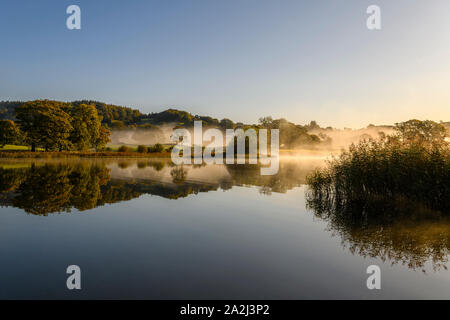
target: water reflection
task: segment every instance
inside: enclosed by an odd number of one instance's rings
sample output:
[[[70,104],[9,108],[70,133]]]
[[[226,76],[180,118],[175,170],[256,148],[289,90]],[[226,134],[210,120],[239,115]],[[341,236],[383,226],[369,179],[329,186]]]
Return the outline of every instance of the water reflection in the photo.
[[[280,166],[279,174],[272,176],[261,176],[259,168],[252,166],[238,165],[209,166],[203,165],[175,166],[168,160],[144,160],[120,159],[103,161],[87,160],[80,161],[68,160],[64,161],[52,160],[10,163],[6,162],[0,163],[0,205],[20,208],[29,213],[39,215],[45,215],[58,212],[70,212],[72,208],[83,211],[107,204],[130,200],[145,194],[149,194],[171,199],[183,198],[197,193],[219,190],[228,190],[235,186],[258,186],[262,193],[269,195],[273,192],[285,192],[303,183],[307,173],[317,165],[320,161],[305,162],[305,166],[300,166],[296,163],[287,161]]]
[[[106,160],[60,161],[56,160],[0,162],[0,205],[19,208],[30,214],[37,215],[47,215],[52,213],[69,212],[74,209],[84,211],[108,204],[131,200],[145,194],[153,195],[169,199],[179,199],[205,192],[220,190],[226,191],[236,186],[250,186],[258,189],[260,193],[269,196],[274,193],[284,193],[305,183],[306,176],[311,170],[323,164],[322,159],[285,160],[280,162],[280,170],[276,176],[261,176],[259,168],[253,166],[237,165],[209,166],[205,165],[175,166],[168,160],[153,160],[113,159]],[[361,207],[357,204],[339,206],[340,201],[321,197],[317,194],[309,193],[306,198],[307,206],[314,212],[315,216],[328,222],[328,230],[340,238],[343,246],[349,249],[352,253],[365,257],[377,258],[396,264],[400,264],[415,270],[425,270],[428,262],[434,270],[445,269],[450,253],[450,219],[441,213],[429,211],[419,207],[406,199],[397,199],[396,205],[381,203],[374,204],[370,207]]]
[[[24,167],[18,166],[7,169],[3,168],[0,169],[0,204],[3,206],[12,206],[20,208],[29,213],[39,215],[44,215],[54,212],[70,212],[71,208],[76,208],[82,211],[95,207],[103,195],[100,189],[102,185],[106,184],[109,179],[109,173],[105,166],[96,165],[80,162],[69,165],[65,163],[49,164],[38,165],[34,163]]]
[[[414,270],[421,270],[425,272],[428,263],[431,267],[431,271],[446,270],[450,251],[450,221],[449,216],[441,212],[432,211],[406,199],[396,199],[390,203],[374,201],[368,204],[351,203],[337,199],[333,196],[326,197],[311,190],[307,194],[307,207],[314,211],[315,216],[328,222],[328,230],[334,235],[340,237],[342,246],[349,249],[353,254],[357,254],[366,258],[376,258],[389,262],[393,265],[400,264]]]

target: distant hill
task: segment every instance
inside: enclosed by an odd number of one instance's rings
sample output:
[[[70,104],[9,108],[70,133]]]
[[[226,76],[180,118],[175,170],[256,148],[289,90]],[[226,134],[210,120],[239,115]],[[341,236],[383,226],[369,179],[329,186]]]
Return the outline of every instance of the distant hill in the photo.
[[[16,108],[24,104],[26,102],[18,101],[0,101],[0,120],[11,120],[15,121],[16,120],[14,115],[15,111]]]
[[[228,119],[219,120],[208,116],[204,116],[192,115],[191,113],[174,109],[168,109],[161,112],[146,114],[141,113],[139,110],[128,107],[121,106],[90,100],[80,100],[71,102],[72,105],[87,104],[93,104],[102,118],[102,123],[112,129],[123,129],[131,127],[141,127],[145,128],[168,123],[172,123],[181,126],[192,126],[195,121],[203,121],[205,126],[235,126],[234,122]],[[0,101],[0,120],[6,119],[15,121],[14,113],[16,108],[24,104],[24,101]]]

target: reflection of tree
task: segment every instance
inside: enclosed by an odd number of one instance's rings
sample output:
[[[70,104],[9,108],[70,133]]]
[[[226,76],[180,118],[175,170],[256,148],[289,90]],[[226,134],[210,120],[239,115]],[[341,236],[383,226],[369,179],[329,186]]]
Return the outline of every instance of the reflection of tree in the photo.
[[[274,175],[269,175],[263,176],[260,172],[260,167],[255,165],[227,165],[226,168],[232,177],[234,185],[246,185],[259,186],[262,194],[270,195],[273,192],[284,193],[304,183],[306,175],[310,170],[306,170],[296,162],[287,162],[281,164],[278,173]]]
[[[221,189],[228,190],[237,185],[249,185],[261,187],[261,191],[269,195],[273,192],[285,192],[301,184],[306,174],[305,166],[299,168],[298,163],[281,164],[278,174],[273,176],[261,176],[259,167],[253,165],[245,166],[240,165],[228,166],[226,172],[220,170],[215,181],[215,175],[207,176],[206,182],[202,182],[201,178],[190,181],[188,175],[188,167],[193,173],[193,178],[198,173],[209,166],[175,166],[170,162],[153,159],[147,160],[120,159],[120,160],[93,161],[89,160],[76,161],[32,161],[32,163],[7,165],[0,169],[0,205],[19,207],[30,213],[43,215],[54,212],[67,212],[74,208],[81,210],[86,210],[109,203],[131,200],[145,194],[160,196],[169,199],[178,199],[189,195]],[[123,176],[120,172],[116,178],[110,178],[109,170],[105,165],[113,165],[113,170],[127,170]],[[134,170],[135,166],[142,169],[146,165],[146,170],[139,170],[139,174],[135,174]],[[164,182],[170,177],[173,183]]]
[[[128,168],[131,165],[130,162],[126,161],[120,161],[118,164],[119,168],[124,169]]]
[[[145,169],[147,166],[148,165],[146,161],[141,161],[137,162],[137,168],[140,169]]]
[[[99,200],[102,198],[102,195],[100,187],[105,184],[106,184],[109,179],[109,172],[104,166],[94,165],[89,166],[85,165],[81,166],[79,165],[77,169],[72,172],[70,176],[70,180],[73,185],[71,201],[72,205],[79,210],[85,210],[93,208],[98,205]]]
[[[174,167],[171,172],[175,185],[163,183],[157,181],[111,180],[109,172],[104,162],[70,162],[63,162],[40,164],[33,164],[29,167],[4,169],[0,168],[0,205],[18,207],[31,214],[44,215],[56,212],[70,212],[71,208],[75,208],[81,211],[111,203],[130,200],[145,194],[151,194],[170,199],[176,199],[201,192],[206,192],[219,189],[219,185],[185,182],[187,171],[184,167]],[[157,161],[149,161],[148,164],[157,170],[163,170],[165,163]]]
[[[109,178],[109,173],[107,168],[103,165],[95,165],[83,163],[60,163],[58,164],[46,164],[41,166],[33,165],[29,168],[0,170],[0,175],[1,181],[8,179],[15,182],[10,189],[2,189],[2,199],[5,204],[24,209],[28,213],[43,215],[54,212],[70,211],[72,207],[82,210],[90,209],[96,206],[99,198],[101,198],[100,185],[105,183]]]
[[[14,198],[13,202],[15,206],[23,209],[27,212],[34,214],[45,214],[52,212],[66,211],[70,208],[69,203],[71,195],[72,185],[69,180],[70,168],[66,166],[46,166],[40,167],[32,166],[24,183],[17,188],[18,196]]]
[[[388,261],[394,264],[401,264],[415,270],[420,268],[424,271],[427,263],[431,264],[433,270],[447,269],[446,265],[450,252],[450,219],[443,217],[441,213],[431,211],[415,204],[408,203],[401,199],[397,199],[395,206],[381,201],[362,205],[352,202],[345,202],[345,207],[340,204],[344,202],[331,197],[327,197],[320,193],[316,193],[310,190],[307,195],[307,206],[314,210],[316,216],[327,221],[329,230],[341,238],[343,246],[348,248],[352,253],[367,257],[379,258],[383,261]]]
[[[0,192],[6,192],[15,190],[26,178],[27,172],[27,168],[18,168],[14,170],[10,170],[0,169]]]
[[[172,169],[170,173],[173,179],[173,183],[177,184],[181,184],[182,183],[186,180],[187,174],[187,170],[181,165],[182,166],[177,166]]]
[[[128,183],[124,181],[108,181],[107,183],[101,186],[101,191],[102,195],[97,204],[98,206],[115,203],[122,201],[126,201],[131,200],[138,197],[144,193],[136,189],[135,184]]]
[[[167,164],[163,161],[156,161],[153,160],[149,161],[138,161],[137,164],[137,168],[140,169],[144,169],[150,166],[151,167],[157,171],[161,171],[165,166]],[[119,165],[119,167],[123,169],[128,167],[130,165],[128,165],[125,167]]]
[[[197,194],[201,192],[206,192],[218,190],[218,186],[208,184],[190,183],[186,182],[174,185],[156,182],[130,182],[119,180],[112,180],[104,186],[102,186],[103,198],[102,204],[128,200],[138,197],[143,194],[149,194],[171,199],[184,198],[191,194]]]
[[[150,166],[157,171],[161,171],[165,166],[166,163],[163,161],[149,161],[148,164]]]

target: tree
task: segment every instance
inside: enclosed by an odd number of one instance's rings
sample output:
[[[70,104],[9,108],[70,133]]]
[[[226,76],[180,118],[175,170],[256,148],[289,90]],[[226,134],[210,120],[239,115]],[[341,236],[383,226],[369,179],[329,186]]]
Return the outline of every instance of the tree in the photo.
[[[99,130],[99,134],[96,139],[95,142],[95,146],[96,150],[103,149],[106,145],[107,143],[111,141],[110,136],[110,130],[109,130],[103,126],[100,126]]]
[[[160,153],[164,151],[164,146],[162,144],[158,143],[156,144],[155,145],[148,148],[148,152],[151,153]]]
[[[404,144],[421,146],[426,148],[437,147],[442,147],[447,146],[448,142],[446,141],[447,134],[446,129],[443,125],[430,120],[422,121],[413,119],[405,122],[395,124],[396,137]]]
[[[141,153],[145,153],[149,150],[148,149],[146,146],[142,145],[138,145],[137,150],[137,152]]]
[[[13,121],[9,120],[0,120],[0,147],[4,147],[7,144],[12,144],[17,143],[20,139],[20,135],[21,137],[20,131],[18,127]]]
[[[72,130],[71,119],[70,115],[62,109],[67,107],[67,103],[47,100],[36,100],[28,102],[16,109],[16,116],[19,121],[22,131],[26,133],[27,143],[32,146],[32,151],[35,151],[36,147],[40,146],[44,147],[46,151],[51,150],[64,150],[70,148],[70,143],[68,138]]]
[[[111,128],[116,130],[120,130],[128,128],[127,127],[122,121],[118,120],[112,120],[111,123]]]
[[[97,147],[97,144],[100,133],[101,122],[96,109],[94,105],[80,104],[69,108],[69,112],[71,116],[71,124],[73,129],[70,135],[69,139],[75,149],[80,150],[85,150]]]
[[[273,122],[273,120],[271,116],[265,116],[267,117],[263,117],[259,118],[259,122],[261,126],[268,129],[272,128]]]
[[[223,118],[225,119],[220,120],[219,126],[223,129],[234,129],[235,125],[233,121],[227,118]]]
[[[103,125],[111,126],[113,120],[117,120],[121,121],[125,125],[136,123],[140,121],[143,116],[140,111],[126,107],[119,106],[106,104],[101,102],[89,100],[84,100],[80,101],[74,101],[71,103],[74,107],[80,104],[93,105],[96,107],[98,114],[102,121]]]
[[[317,122],[313,120],[314,121],[310,121],[310,124],[305,126],[307,130],[311,130],[320,129],[320,127]]]

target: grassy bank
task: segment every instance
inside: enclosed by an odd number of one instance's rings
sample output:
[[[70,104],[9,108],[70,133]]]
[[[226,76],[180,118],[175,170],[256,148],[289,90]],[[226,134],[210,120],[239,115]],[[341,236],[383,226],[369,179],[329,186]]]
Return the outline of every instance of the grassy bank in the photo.
[[[0,148],[0,151],[30,151],[31,149],[31,148],[27,146],[13,145],[8,145],[8,144]],[[39,148],[36,149],[39,151],[43,151],[43,149]]]
[[[46,151],[41,148],[37,148],[36,152],[32,152],[29,146],[5,145],[4,147],[0,147],[0,158],[11,158],[15,159],[20,158],[59,158],[82,157],[114,157],[159,158],[169,158],[171,155],[172,146],[166,146],[159,144],[152,146],[127,146],[123,145],[119,146],[108,146],[102,151]]]
[[[171,153],[167,151],[151,153],[142,153],[130,151],[131,152],[114,152],[110,151],[98,152],[65,151],[59,152],[53,152],[35,151],[37,152],[14,150],[9,150],[7,151],[0,151],[0,158],[43,158],[62,158],[83,157],[88,158],[103,157],[112,158],[116,157],[139,158],[170,158]]]

